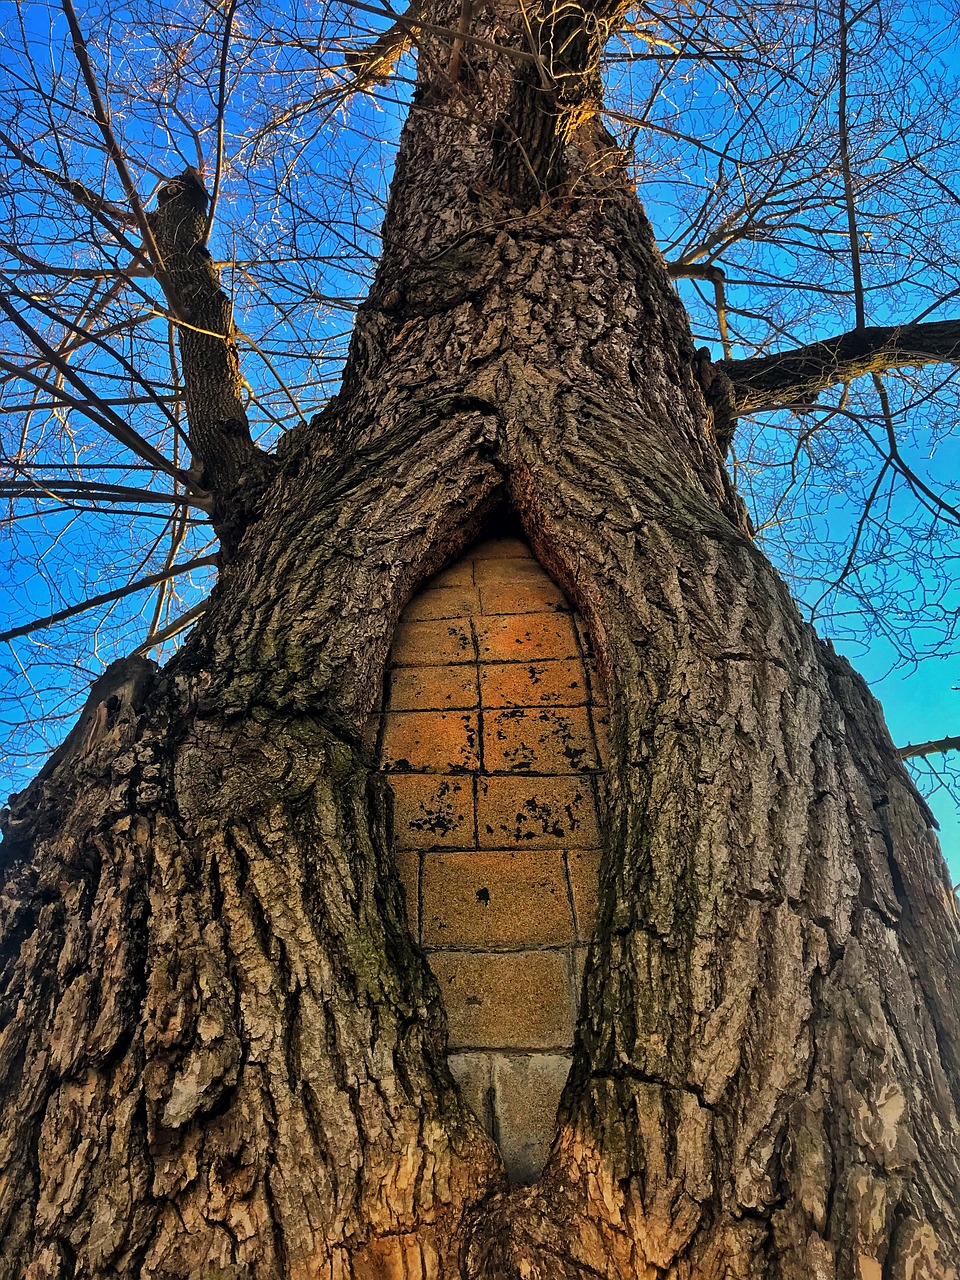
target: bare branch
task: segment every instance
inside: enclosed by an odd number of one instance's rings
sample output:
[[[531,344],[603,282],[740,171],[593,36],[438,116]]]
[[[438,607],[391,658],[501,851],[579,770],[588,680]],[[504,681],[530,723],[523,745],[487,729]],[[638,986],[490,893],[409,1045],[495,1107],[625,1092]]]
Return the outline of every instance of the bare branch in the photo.
[[[960,750],[960,737],[954,736],[918,744],[908,745],[898,749],[898,754],[901,759],[909,759]]]
[[[0,367],[40,388],[61,402],[79,410],[142,459],[196,491],[197,487],[188,474],[175,467],[157,450],[118,416],[109,406],[102,403],[89,385],[10,304],[6,297],[0,295],[0,308],[21,332],[25,334],[55,369],[81,393],[75,397],[57,386],[0,356]],[[203,505],[204,495],[196,495],[197,505]]]
[[[135,184],[129,170],[124,153],[115,136],[98,87],[84,36],[71,0],[60,0],[69,25],[74,49],[94,111],[94,116],[102,134],[108,154],[120,179],[150,259],[171,305],[175,305],[175,297],[166,278],[161,254]]]
[[[12,640],[45,628],[89,610],[120,599],[142,590],[155,586],[171,577],[219,564],[219,557],[215,554],[199,557],[179,565],[175,565],[155,574],[149,575],[119,588],[88,598],[82,602],[44,617],[0,633],[0,642]]]
[[[217,125],[217,140],[214,179],[204,228],[203,239],[205,245],[208,241],[215,217],[222,177],[224,156],[224,118],[226,107],[226,85],[227,63],[237,0],[229,0],[225,16],[224,31],[218,70]]]
[[[207,611],[209,604],[209,599],[204,599],[186,611],[166,626],[157,630],[152,630],[146,639],[132,651],[134,656],[141,656],[160,646],[179,635],[203,615]]]
[[[714,290],[718,329],[725,358],[730,359],[730,344],[727,317],[727,308],[725,294],[725,273],[719,266],[680,262],[667,262],[667,271],[671,279],[684,278],[707,280],[713,284]]]

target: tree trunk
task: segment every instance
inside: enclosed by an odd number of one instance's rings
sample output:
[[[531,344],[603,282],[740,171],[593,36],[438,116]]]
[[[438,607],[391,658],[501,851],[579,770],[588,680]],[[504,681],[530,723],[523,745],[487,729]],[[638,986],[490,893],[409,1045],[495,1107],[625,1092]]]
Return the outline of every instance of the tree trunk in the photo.
[[[688,325],[616,148],[596,116],[595,46],[616,14],[562,9],[537,29],[538,64],[510,14],[485,18],[476,32],[515,55],[467,43],[461,72],[442,36],[423,38],[419,90],[403,135],[375,286],[359,315],[342,391],[326,414],[281,442],[276,471],[193,636],[163,672],[117,664],[65,748],[8,813],[4,849],[0,1272],[5,1280],[128,1277],[253,1280],[573,1280],[577,1278],[944,1280],[960,1267],[960,1025],[957,912],[924,804],[912,787],[865,685],[802,621],[778,577],[754,545],[716,448]],[[609,690],[613,728],[598,928],[587,967],[580,1023],[550,1162],[533,1187],[507,1187],[496,1151],[450,1079],[441,994],[410,934],[390,846],[390,794],[361,738],[400,611],[419,583],[454,558],[503,504],[518,514],[537,556],[586,619]],[[455,27],[453,8],[430,20]]]

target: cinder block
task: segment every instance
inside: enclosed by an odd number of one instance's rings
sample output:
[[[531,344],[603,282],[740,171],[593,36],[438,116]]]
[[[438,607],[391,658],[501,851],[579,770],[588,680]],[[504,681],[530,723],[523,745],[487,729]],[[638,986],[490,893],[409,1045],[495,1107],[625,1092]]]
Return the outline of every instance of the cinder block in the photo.
[[[512,584],[518,586],[546,582],[553,583],[542,567],[531,555],[526,557],[482,559],[476,560],[473,567],[473,578],[479,587],[490,587],[500,584]]]
[[[485,849],[524,847],[535,849],[577,846],[589,847],[599,844],[593,789],[588,779],[575,776],[562,777],[485,777],[480,780],[477,799],[479,847]]]
[[[385,716],[381,750],[382,766],[392,771],[409,771],[443,773],[477,770],[479,766],[479,731],[476,713],[468,711],[388,711]]]
[[[480,1121],[489,1135],[493,1137],[494,1119],[491,1056],[485,1052],[449,1053],[447,1060],[449,1068],[460,1089],[464,1100]]]
[[[592,938],[596,923],[598,900],[598,874],[601,853],[599,849],[581,849],[579,850],[568,850],[566,855],[576,916],[578,936],[581,941],[588,941]]]
[[[543,705],[566,706],[584,705],[587,700],[587,687],[581,662],[575,659],[535,662],[483,663],[479,668],[481,699],[484,708],[535,707]]]
[[[395,712],[415,710],[450,710],[475,708],[478,703],[478,679],[475,665],[398,667],[390,675],[389,708]]]
[[[487,712],[484,721],[484,766],[488,772],[570,773],[597,768],[597,760],[586,707],[572,707],[562,709],[548,708],[526,709],[518,708]]]
[[[515,953],[434,952],[430,964],[442,990],[448,1018],[450,1046],[456,1048],[564,1048],[572,1042],[573,1025],[566,957],[563,951],[535,951]]]
[[[546,1162],[555,1133],[557,1108],[572,1062],[572,1054],[531,1053],[511,1055],[496,1055],[492,1057],[493,1092],[500,1149],[508,1178],[513,1184],[530,1184],[538,1178]]]
[[[475,848],[473,782],[471,777],[407,774],[388,775],[394,794],[395,848],[400,849]]]
[[[446,587],[460,587],[473,585],[473,563],[471,558],[464,558],[449,566],[424,583],[420,589],[421,592]]]
[[[423,945],[428,946],[490,948],[565,944],[574,941],[574,929],[562,857],[558,850],[524,850],[427,854],[423,866]]]
[[[451,619],[426,621],[402,621],[398,624],[391,652],[391,660],[394,666],[422,666],[449,663],[473,663],[475,654],[469,621]]]
[[[512,616],[485,618],[475,621],[480,662],[503,661],[518,661],[527,662],[540,659],[567,659],[579,657],[579,650],[569,615],[557,614],[523,614]]]
[[[490,539],[426,584],[408,606],[395,635],[385,708],[379,730],[381,762],[394,788],[395,849],[412,928],[425,947],[444,996],[450,1035],[450,1068],[487,1131],[498,1141],[512,1182],[530,1182],[540,1174],[553,1135],[557,1101],[567,1075],[587,941],[592,934],[597,906],[598,824],[596,804],[599,755],[607,714],[600,683],[582,660],[589,636],[559,590],[520,539]]]

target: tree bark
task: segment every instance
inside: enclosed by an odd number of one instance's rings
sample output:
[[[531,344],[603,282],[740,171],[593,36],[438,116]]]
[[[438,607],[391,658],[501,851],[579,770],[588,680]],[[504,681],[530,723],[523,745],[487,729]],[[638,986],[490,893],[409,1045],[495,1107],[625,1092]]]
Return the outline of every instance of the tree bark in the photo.
[[[396,1280],[695,1280],[944,1280],[960,1266],[960,1026],[957,913],[925,805],[911,785],[865,685],[801,620],[778,576],[755,547],[716,448],[689,329],[617,148],[599,123],[589,54],[572,65],[540,34],[544,78],[534,87],[520,63],[481,43],[465,47],[461,80],[448,81],[449,40],[422,34],[418,91],[402,138],[377,278],[358,319],[341,393],[326,414],[281,442],[275,475],[193,636],[167,669],[99,691],[69,749],[11,807],[4,846],[0,1276]],[[549,1165],[533,1188],[507,1188],[494,1148],[458,1095],[446,1066],[442,997],[409,933],[390,849],[390,798],[361,740],[399,612],[419,583],[457,555],[501,503],[519,513],[537,555],[587,620],[610,691],[613,733],[598,930],[588,964],[575,1056]],[[530,48],[506,9],[475,25],[489,45]],[[453,6],[426,15],[437,28],[455,29]]]

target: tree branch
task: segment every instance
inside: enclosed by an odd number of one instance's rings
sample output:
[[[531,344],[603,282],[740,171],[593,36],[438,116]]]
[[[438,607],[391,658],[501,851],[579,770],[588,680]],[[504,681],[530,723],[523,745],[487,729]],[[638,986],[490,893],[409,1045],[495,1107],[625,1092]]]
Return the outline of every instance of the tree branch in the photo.
[[[113,132],[108,113],[102,99],[89,55],[87,44],[71,0],[61,0],[61,5],[70,29],[74,52],[92,104],[94,116],[103,138],[108,155],[119,177],[145,247],[157,277],[172,303],[162,257],[122,150]]]
[[[271,462],[252,441],[244,400],[244,383],[239,367],[232,303],[222,289],[219,272],[204,245],[209,198],[196,170],[189,168],[160,189],[157,210],[148,216],[178,305],[175,317],[185,395],[189,443],[196,470],[201,475],[203,485],[215,495],[214,523],[228,553],[250,515],[255,496],[240,497],[240,488],[266,481]]]
[[[720,370],[731,380],[737,413],[775,407],[786,402],[811,401],[829,387],[868,374],[878,374],[902,367],[918,367],[935,363],[960,364],[960,320],[947,320],[902,326],[874,326],[852,331],[824,341],[768,356],[718,362]]]
[[[903,759],[920,757],[960,750],[960,737],[955,736],[933,741],[898,748],[898,755]]]
[[[110,406],[101,400],[86,381],[74,370],[10,304],[5,296],[0,295],[0,309],[17,328],[27,336],[48,362],[80,395],[73,395],[62,386],[55,384],[0,356],[0,369],[42,390],[58,402],[78,410],[151,466],[184,484],[193,492],[193,504],[209,510],[208,497],[190,475],[180,470],[117,415]]]
[[[151,632],[145,640],[133,650],[131,656],[139,656],[147,654],[150,650],[158,648],[164,643],[180,634],[207,611],[210,603],[209,599],[204,599],[185,612],[161,629]]]
[[[158,573],[152,574],[121,587],[89,598],[77,604],[67,607],[52,614],[0,633],[0,642],[12,640],[65,620],[87,610],[115,601],[158,584],[174,576],[204,567],[218,565],[219,557],[214,554],[198,557],[188,562],[169,567]]]

